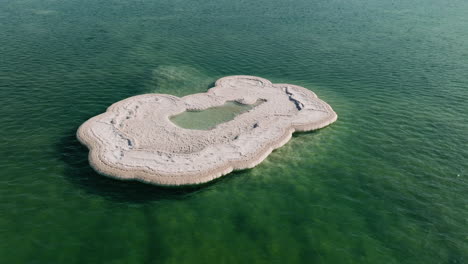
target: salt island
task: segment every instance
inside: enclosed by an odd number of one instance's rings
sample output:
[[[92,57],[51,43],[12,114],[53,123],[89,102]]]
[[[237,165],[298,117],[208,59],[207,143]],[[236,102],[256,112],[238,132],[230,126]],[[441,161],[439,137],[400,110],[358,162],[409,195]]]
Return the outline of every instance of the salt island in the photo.
[[[322,128],[336,121],[337,115],[329,105],[317,97],[312,91],[299,86],[288,84],[274,84],[263,78],[252,76],[228,76],[218,80],[213,87],[206,92],[179,97],[165,94],[145,94],[128,98],[111,105],[105,113],[93,117],[81,125],[77,132],[78,140],[89,149],[89,162],[98,173],[114,178],[126,180],[135,180],[151,184],[171,186],[202,184],[237,170],[252,168],[260,163],[275,149],[287,143],[295,131],[309,131]],[[246,110],[241,112],[230,120],[202,129],[185,128],[172,121],[179,115],[196,111],[206,111],[229,104],[249,106]]]

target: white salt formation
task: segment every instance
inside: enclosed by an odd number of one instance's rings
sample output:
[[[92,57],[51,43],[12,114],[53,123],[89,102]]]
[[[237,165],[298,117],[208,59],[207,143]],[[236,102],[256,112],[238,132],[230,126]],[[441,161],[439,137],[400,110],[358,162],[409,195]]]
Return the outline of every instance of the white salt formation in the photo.
[[[230,76],[219,79],[214,87],[203,93],[189,95],[181,98],[165,94],[147,94],[131,97],[116,103],[109,107],[106,112],[88,120],[78,129],[77,138],[90,149],[89,159],[92,167],[101,174],[120,179],[135,180],[158,185],[187,185],[204,183],[236,170],[251,168],[263,161],[272,151],[288,142],[295,131],[311,131],[328,125],[337,120],[337,115],[328,104],[321,100],[312,92],[302,87],[288,84],[273,84],[265,79],[252,76]],[[184,129],[171,122],[170,117],[186,111],[202,110],[223,105],[228,101],[234,101],[243,104],[254,104],[259,101],[255,107],[227,122],[220,124],[209,130]]]

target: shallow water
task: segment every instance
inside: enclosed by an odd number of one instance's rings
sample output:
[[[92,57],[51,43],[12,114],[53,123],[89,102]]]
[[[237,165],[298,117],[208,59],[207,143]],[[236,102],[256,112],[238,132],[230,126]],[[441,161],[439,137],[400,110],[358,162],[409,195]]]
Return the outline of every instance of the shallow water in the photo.
[[[463,0],[445,1],[324,0],[226,1],[149,0],[91,1],[12,0],[0,2],[0,244],[0,263],[397,263],[466,263],[468,258],[468,121],[468,16],[468,2]],[[211,184],[187,189],[165,189],[137,183],[115,181],[98,175],[88,166],[86,149],[75,140],[76,129],[85,120],[104,111],[112,103],[130,96],[152,92],[182,96],[206,91],[220,77],[235,74],[257,75],[278,83],[292,83],[311,89],[334,108],[340,117],[336,123],[317,132],[297,134],[288,144],[273,153],[255,169],[233,173]]]
[[[208,108],[204,110],[198,111],[186,111],[177,115],[170,117],[170,120],[175,124],[180,127],[188,129],[205,130],[211,129],[220,124],[232,120],[237,116],[248,111],[257,105],[257,103],[252,105],[238,103],[233,101],[227,101],[224,105],[215,107]]]

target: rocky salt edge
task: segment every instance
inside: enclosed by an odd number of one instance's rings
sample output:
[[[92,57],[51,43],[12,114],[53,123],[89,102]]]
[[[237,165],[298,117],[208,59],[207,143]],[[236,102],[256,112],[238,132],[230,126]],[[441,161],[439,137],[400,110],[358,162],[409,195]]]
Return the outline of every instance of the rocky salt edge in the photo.
[[[252,76],[230,76],[219,79],[214,87],[203,93],[189,95],[181,98],[165,94],[147,94],[131,97],[111,105],[106,112],[90,119],[80,126],[76,137],[90,149],[89,160],[92,167],[101,174],[118,179],[133,180],[159,185],[167,185],[171,186],[200,184],[216,179],[233,171],[251,168],[263,161],[272,151],[288,142],[295,131],[310,131],[324,127],[336,121],[337,115],[328,104],[321,100],[311,91],[302,87],[288,84],[274,84],[263,78]],[[186,111],[201,110],[222,105],[228,101],[234,101],[244,104],[257,104],[254,108],[237,116],[233,120],[220,124],[209,130],[197,130],[180,128],[170,121],[170,117]]]

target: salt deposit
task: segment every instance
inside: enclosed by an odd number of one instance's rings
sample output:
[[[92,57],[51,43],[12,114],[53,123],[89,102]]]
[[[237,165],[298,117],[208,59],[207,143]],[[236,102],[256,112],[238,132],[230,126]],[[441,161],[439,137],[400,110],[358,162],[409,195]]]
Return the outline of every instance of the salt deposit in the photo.
[[[188,185],[204,183],[227,174],[234,170],[239,170],[254,167],[266,158],[272,151],[288,142],[295,131],[309,131],[321,128],[337,120],[337,115],[328,104],[321,100],[311,91],[302,87],[288,84],[274,84],[263,78],[252,76],[230,76],[219,79],[214,87],[203,93],[189,95],[181,98],[165,94],[147,94],[131,97],[116,103],[109,107],[106,112],[88,120],[78,129],[77,138],[90,149],[89,159],[91,166],[101,174],[119,179],[134,180],[160,185]],[[184,129],[171,122],[170,117],[186,111],[197,111],[225,104],[228,100],[244,104],[258,104],[251,109],[237,116],[232,120],[220,124],[209,130]]]

